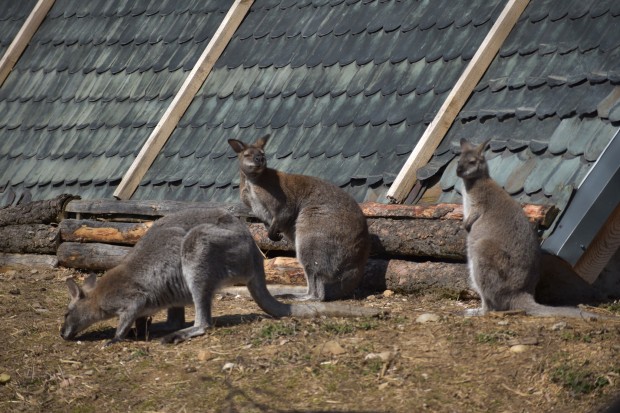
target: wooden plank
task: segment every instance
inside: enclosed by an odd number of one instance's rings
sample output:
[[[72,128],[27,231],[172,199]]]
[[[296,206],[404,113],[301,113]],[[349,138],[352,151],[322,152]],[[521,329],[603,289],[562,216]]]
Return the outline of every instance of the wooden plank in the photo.
[[[480,47],[447,97],[434,119],[429,125],[415,147],[387,193],[387,197],[395,203],[400,203],[404,200],[415,183],[417,170],[428,162],[477,84],[482,77],[505,40],[530,0],[509,0],[504,9],[482,43]]]
[[[35,6],[8,48],[0,60],[0,87],[8,76],[17,62],[50,9],[56,0],[39,0]]]
[[[254,0],[236,0],[231,7],[211,40],[205,49],[168,108],[156,126],[114,193],[115,197],[119,199],[129,199],[150,167],[171,134],[210,72],[213,66],[227,45],[252,4]]]
[[[604,225],[575,265],[574,269],[584,280],[591,284],[595,282],[603,270],[620,247],[620,205],[617,206]]]

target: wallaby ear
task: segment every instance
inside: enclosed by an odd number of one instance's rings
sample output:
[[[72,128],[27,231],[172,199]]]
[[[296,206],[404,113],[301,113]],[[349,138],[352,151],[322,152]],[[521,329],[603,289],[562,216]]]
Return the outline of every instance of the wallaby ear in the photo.
[[[472,146],[469,142],[469,141],[464,138],[461,138],[460,141],[461,150],[467,150],[472,148]]]
[[[247,147],[247,145],[241,141],[234,139],[229,139],[228,142],[229,144],[233,149],[236,153],[240,153],[244,151]]]
[[[482,155],[489,145],[491,140],[492,139],[486,139],[485,141],[480,144],[477,148],[477,151],[478,155]]]
[[[95,273],[91,273],[85,280],[83,287],[84,289],[91,290],[95,288],[95,285],[97,281],[97,276]]]
[[[81,289],[77,284],[73,278],[69,277],[65,281],[68,288],[72,300],[78,299],[83,297],[84,295]]]
[[[270,137],[270,134],[268,134],[260,138],[255,142],[254,146],[255,146],[261,149],[264,149],[264,147],[268,141]]]

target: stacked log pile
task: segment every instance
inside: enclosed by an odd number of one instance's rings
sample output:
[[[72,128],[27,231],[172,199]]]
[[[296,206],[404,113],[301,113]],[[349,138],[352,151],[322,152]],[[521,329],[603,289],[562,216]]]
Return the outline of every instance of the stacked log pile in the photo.
[[[362,287],[369,290],[391,289],[396,291],[411,292],[430,287],[448,287],[459,290],[466,288],[467,272],[465,261],[465,233],[461,226],[462,205],[446,204],[427,206],[412,206],[365,203],[360,205],[368,221],[372,243],[371,258],[368,263]],[[148,229],[154,220],[183,208],[218,206],[245,220],[258,246],[272,258],[266,259],[266,274],[269,282],[300,284],[305,282],[301,267],[294,257],[293,247],[284,241],[275,243],[268,239],[264,225],[253,219],[248,208],[241,204],[186,203],[170,201],[73,200],[67,204],[65,211],[67,217],[59,225],[61,243],[57,249],[58,263],[63,266],[96,271],[105,270],[116,265]],[[540,227],[547,227],[554,219],[557,211],[550,207],[527,205],[524,209],[529,218]]]
[[[0,265],[7,265],[52,264],[56,263],[56,254],[60,239],[60,234],[58,225],[64,217],[65,208],[68,202],[77,198],[70,195],[62,195],[54,199],[37,201],[10,207],[0,210]]]

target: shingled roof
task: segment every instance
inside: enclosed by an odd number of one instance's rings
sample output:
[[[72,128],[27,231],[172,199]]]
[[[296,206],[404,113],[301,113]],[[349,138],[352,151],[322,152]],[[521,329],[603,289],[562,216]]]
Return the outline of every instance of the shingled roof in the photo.
[[[319,0],[257,0],[132,197],[136,199],[160,199],[224,201],[237,200],[238,171],[234,155],[226,143],[228,137],[251,141],[266,133],[273,135],[267,149],[270,165],[284,170],[318,176],[342,186],[359,200],[385,200],[386,191],[500,13],[507,0],[439,1]],[[88,198],[110,197],[232,4],[232,0],[186,1],[57,0],[9,77],[0,88],[0,182],[2,207],[21,198],[46,199],[65,192]],[[438,201],[459,201],[459,185],[454,172],[460,136],[480,141],[491,137],[491,172],[510,193],[522,201],[566,206],[569,196],[617,130],[620,47],[620,6],[613,0],[532,0],[429,164],[417,173],[427,186],[440,185]],[[23,17],[33,2],[12,2]],[[18,15],[3,8],[0,15]]]
[[[22,199],[47,199],[62,193],[70,193],[87,198],[109,197],[172,99],[220,23],[233,0],[211,1],[107,1],[57,0],[0,90],[0,187],[4,189],[2,201],[3,206]],[[17,8],[19,3],[20,15],[27,14],[33,6],[22,2],[10,2]],[[0,15],[12,11],[2,8]]]
[[[306,1],[257,1],[233,38],[158,158],[149,170],[134,196],[147,199],[174,198],[226,201],[237,200],[238,174],[234,154],[227,144],[228,137],[251,141],[266,133],[273,135],[267,147],[269,165],[290,172],[318,176],[340,185],[361,201],[381,199],[416,142],[482,41],[503,6],[503,1],[472,1],[466,11],[448,7],[444,2]]]
[[[418,171],[418,178],[431,184],[438,179],[441,192],[438,202],[460,202],[461,182],[456,176],[460,139],[464,137],[479,143],[490,138],[490,150],[487,154],[491,175],[514,197],[523,202],[556,205],[563,211],[571,196],[620,128],[620,2],[611,0],[585,1],[536,0],[530,3],[429,163]]]
[[[36,0],[26,0],[22,1],[15,1],[4,3],[2,9],[0,12],[0,57],[2,57],[20,29],[36,3]]]

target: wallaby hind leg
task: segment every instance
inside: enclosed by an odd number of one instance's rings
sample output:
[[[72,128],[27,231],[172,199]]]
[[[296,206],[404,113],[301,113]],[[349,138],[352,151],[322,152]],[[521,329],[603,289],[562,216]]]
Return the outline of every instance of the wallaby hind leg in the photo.
[[[503,311],[510,310],[510,297],[512,292],[506,279],[510,276],[503,270],[509,267],[508,261],[509,257],[507,253],[499,247],[492,241],[484,239],[473,245],[473,253],[468,252],[469,255],[473,257],[469,263],[472,287],[479,293],[481,301],[481,307],[476,309],[471,309],[466,311],[466,315],[471,316],[485,315],[489,311]]]
[[[208,262],[201,265],[195,256],[193,261],[191,255],[188,260],[182,258],[182,262],[183,275],[191,294],[195,309],[195,318],[193,326],[176,331],[163,337],[161,343],[172,343],[176,344],[193,337],[204,335],[207,329],[213,325],[211,311],[212,301],[217,285],[214,278],[209,276],[213,269],[209,267]]]

